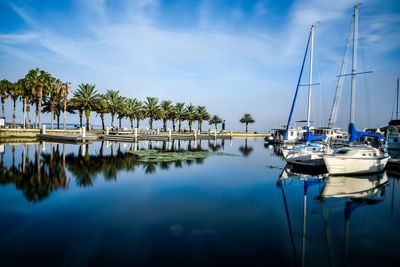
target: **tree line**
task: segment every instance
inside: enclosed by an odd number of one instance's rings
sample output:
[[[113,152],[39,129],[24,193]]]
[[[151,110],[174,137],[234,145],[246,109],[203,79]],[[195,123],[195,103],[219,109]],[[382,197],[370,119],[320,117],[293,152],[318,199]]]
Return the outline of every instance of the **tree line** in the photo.
[[[140,122],[145,119],[149,119],[149,123],[150,129],[153,129],[153,122],[156,120],[161,120],[163,124],[163,130],[167,131],[167,122],[171,120],[173,131],[176,131],[176,124],[179,132],[182,130],[182,122],[186,121],[188,123],[189,131],[192,131],[193,122],[197,122],[198,130],[202,130],[203,121],[208,121],[209,125],[214,125],[216,130],[223,121],[218,115],[211,116],[208,112],[205,106],[195,106],[191,104],[186,105],[182,101],[174,104],[169,100],[160,101],[155,97],[147,97],[145,101],[140,101],[136,98],[130,98],[121,96],[117,90],[108,90],[103,94],[99,93],[95,88],[95,84],[80,84],[75,92],[72,91],[70,82],[63,82],[56,78],[51,76],[48,72],[37,68],[29,71],[24,77],[13,83],[5,79],[0,81],[0,91],[2,107],[2,116],[5,117],[4,105],[7,98],[13,100],[13,105],[12,128],[16,127],[15,119],[16,115],[16,101],[20,99],[23,103],[23,127],[31,128],[30,121],[30,112],[31,106],[35,106],[36,110],[34,128],[42,128],[42,123],[41,116],[42,112],[51,113],[51,129],[54,129],[54,120],[57,119],[57,128],[60,129],[60,117],[62,112],[64,116],[63,127],[66,130],[66,113],[78,113],[80,120],[80,127],[83,127],[83,114],[86,118],[86,129],[90,130],[90,118],[92,110],[100,116],[102,123],[102,129],[105,130],[105,125],[104,121],[106,113],[111,115],[111,126],[114,127],[115,118],[119,119],[119,127],[121,127],[123,119],[129,119],[132,130],[134,127],[134,121],[136,121],[136,128],[139,128]],[[247,133],[249,123],[256,122],[249,114],[245,114],[240,120],[241,123],[245,123]],[[73,93],[70,99],[67,98]]]

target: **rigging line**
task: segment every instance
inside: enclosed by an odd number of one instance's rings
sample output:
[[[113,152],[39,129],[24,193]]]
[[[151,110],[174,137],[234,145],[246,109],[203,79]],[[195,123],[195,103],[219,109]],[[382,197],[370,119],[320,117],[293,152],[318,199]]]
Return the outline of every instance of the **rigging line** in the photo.
[[[322,108],[323,110],[323,114],[326,114],[326,106],[324,105],[322,105],[322,98],[323,86],[323,82],[322,84],[323,78],[321,72],[321,66],[319,58],[319,46],[317,45],[315,49],[316,58],[317,64],[318,73],[320,82],[319,85],[319,111],[320,109],[319,116],[319,120],[318,122],[321,127],[322,125]]]
[[[373,121],[374,123],[373,113],[371,110],[371,105],[370,101],[371,95],[366,78],[364,75],[363,80],[365,91],[365,95],[364,93],[366,103],[367,115],[367,122],[368,128],[371,128],[372,126]],[[359,48],[361,59],[362,65],[364,69],[366,69],[365,67],[366,63],[365,59],[364,46],[363,39],[361,38],[359,38]],[[360,23],[359,26],[360,28]]]
[[[336,122],[339,103],[340,102],[341,94],[342,89],[344,80],[343,79],[344,73],[346,72],[347,66],[347,59],[349,55],[350,41],[353,35],[353,31],[352,30],[354,22],[352,18],[350,25],[347,36],[346,44],[340,71],[340,76],[339,74],[338,79],[336,87],[335,97],[333,103],[330,116],[329,118],[328,127],[334,127],[334,126]]]

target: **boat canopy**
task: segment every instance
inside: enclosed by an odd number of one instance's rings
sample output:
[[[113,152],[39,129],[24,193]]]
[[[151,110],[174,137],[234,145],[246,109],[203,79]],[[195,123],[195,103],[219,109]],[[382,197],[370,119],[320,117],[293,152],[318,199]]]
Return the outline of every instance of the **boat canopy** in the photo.
[[[386,137],[377,134],[373,134],[368,131],[357,131],[355,127],[354,123],[350,123],[349,126],[350,142],[356,141],[358,139],[364,136],[368,136],[373,137],[380,139],[386,139]]]
[[[311,136],[310,131],[308,126],[307,129],[306,142],[310,142],[316,140],[326,139],[328,137],[326,136],[312,135]]]

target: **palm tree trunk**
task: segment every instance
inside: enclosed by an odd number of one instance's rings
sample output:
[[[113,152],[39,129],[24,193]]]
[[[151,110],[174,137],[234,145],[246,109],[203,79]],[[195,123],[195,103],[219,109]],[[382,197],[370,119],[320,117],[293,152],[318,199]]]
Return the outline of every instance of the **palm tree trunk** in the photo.
[[[18,99],[14,98],[13,99],[13,104],[14,102],[13,109],[13,128],[16,128],[15,124],[16,110],[16,100]]]
[[[113,113],[111,113],[112,118],[111,125],[113,128],[114,126],[114,118],[115,114]]]
[[[140,121],[141,120],[137,119],[137,127],[135,127],[139,129],[139,125]]]
[[[119,128],[122,128],[122,117],[119,117]]]
[[[54,121],[54,116],[53,118],[54,114],[54,101],[51,101],[51,128],[53,131],[54,127],[53,123]]]
[[[27,124],[29,130],[30,128],[30,105],[28,100],[26,103],[27,119]]]
[[[175,119],[172,119],[173,130],[175,133]]]
[[[105,130],[104,117],[104,113],[101,113],[100,115],[102,122],[102,130]]]
[[[150,117],[150,123],[149,121],[150,127],[151,131],[153,128],[152,127],[153,123],[153,119],[154,118]]]
[[[200,119],[198,122],[198,129],[201,133],[202,127],[202,122]]]
[[[58,114],[57,117],[57,129],[60,129],[60,114]]]
[[[4,110],[5,100],[3,96],[1,97],[2,109],[2,117],[5,117],[5,111]]]
[[[37,130],[38,127],[38,123],[37,125],[38,121],[38,112],[39,114],[38,107],[38,102],[36,102],[35,118],[35,127]]]
[[[215,123],[215,129],[217,132],[217,123]]]
[[[182,122],[179,118],[179,122],[178,125],[179,123],[178,127],[178,131],[181,132],[181,126]]]
[[[167,119],[163,119],[163,127],[165,132],[166,132],[167,124]]]
[[[42,128],[41,116],[42,106],[42,89],[44,89],[40,86],[38,91],[39,97],[38,95],[39,104],[38,109],[39,107],[39,128]]]
[[[192,132],[192,121],[189,121],[188,123],[189,127],[189,131]]]
[[[130,118],[131,126],[131,130],[133,130],[133,118]]]
[[[246,133],[248,133],[248,123],[246,123]]]
[[[26,101],[27,103],[26,98],[27,98],[26,95],[23,99],[23,127],[25,130],[26,126]]]
[[[86,126],[88,132],[90,129],[90,110],[85,110],[85,115],[87,119]]]
[[[64,117],[63,126],[64,130],[66,130],[66,114],[67,102],[66,104],[67,100],[67,96],[65,90],[64,92],[64,97],[63,101],[64,107],[63,105],[64,111],[64,115],[63,113]]]
[[[79,111],[80,121],[80,128],[84,127],[83,126],[83,121],[82,123],[83,117],[83,110],[81,110]]]

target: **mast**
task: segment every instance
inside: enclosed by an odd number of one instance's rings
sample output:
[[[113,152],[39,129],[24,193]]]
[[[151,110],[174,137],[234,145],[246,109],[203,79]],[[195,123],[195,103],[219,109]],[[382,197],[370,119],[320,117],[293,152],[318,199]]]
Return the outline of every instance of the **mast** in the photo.
[[[341,69],[336,88],[336,92],[330,116],[328,126],[329,128],[333,128],[336,122],[338,107],[340,100],[341,92],[343,85],[344,77],[346,70],[347,65],[347,61],[350,45],[350,38],[352,33],[352,29],[353,23],[351,23],[349,31],[347,38],[344,56],[343,57]]]
[[[358,31],[358,6],[357,4],[354,8],[354,20],[353,27],[354,25],[353,32],[354,30],[353,39],[353,49],[352,66],[352,70],[351,77],[352,75],[351,84],[351,94],[350,115],[350,123],[354,123],[355,111],[355,97],[356,77],[356,71],[357,59]]]
[[[313,58],[313,52],[314,34],[314,25],[312,25],[311,28],[311,38],[310,57],[310,63],[309,78],[309,82],[308,101],[308,105],[307,122],[307,126],[309,129],[310,125],[310,121],[311,103],[311,98],[312,80],[312,76]]]
[[[397,95],[396,110],[396,120],[399,120],[399,77],[397,80]]]

